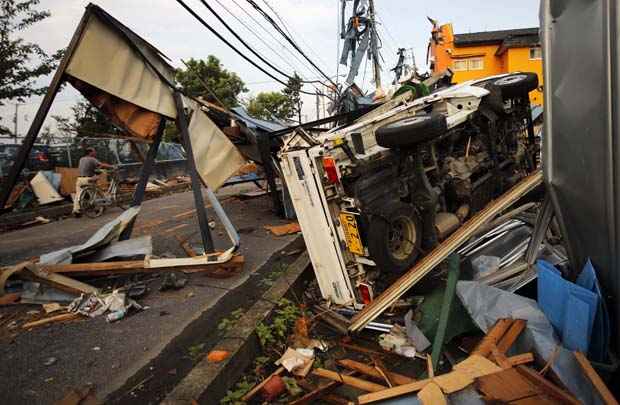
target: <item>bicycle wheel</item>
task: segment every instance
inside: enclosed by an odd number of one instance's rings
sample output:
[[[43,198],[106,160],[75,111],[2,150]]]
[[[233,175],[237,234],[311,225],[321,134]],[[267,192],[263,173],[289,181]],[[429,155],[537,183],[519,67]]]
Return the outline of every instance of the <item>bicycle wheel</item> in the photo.
[[[91,218],[95,218],[101,216],[105,210],[105,206],[100,203],[104,200],[103,194],[98,188],[88,187],[83,189],[81,194],[79,198],[79,203],[81,212]]]

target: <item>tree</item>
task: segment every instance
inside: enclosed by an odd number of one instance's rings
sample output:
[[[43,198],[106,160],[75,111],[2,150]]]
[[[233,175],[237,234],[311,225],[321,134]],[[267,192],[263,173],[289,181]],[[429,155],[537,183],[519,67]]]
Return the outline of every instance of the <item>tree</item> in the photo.
[[[288,98],[289,110],[289,115],[285,118],[292,118],[297,115],[298,122],[301,124],[301,108],[302,104],[301,100],[300,93],[302,86],[302,79],[296,73],[288,80],[287,87],[281,92]]]
[[[255,97],[250,98],[247,108],[248,113],[253,117],[266,120],[281,119],[287,119],[291,114],[291,108],[289,100],[286,95],[280,92],[261,92]]]
[[[62,55],[62,49],[52,55],[48,55],[38,44],[29,43],[16,36],[19,32],[52,15],[48,12],[35,9],[40,0],[0,0],[0,106],[5,105],[6,101],[15,100],[22,103],[28,97],[45,94],[47,86],[36,86],[36,80],[47,75],[53,71]],[[0,132],[11,133],[9,129],[0,125]]]
[[[301,104],[300,92],[302,85],[302,79],[296,74],[288,80],[287,86],[280,92],[261,92],[255,97],[250,98],[248,105],[248,113],[253,116],[261,119],[270,120],[275,118],[283,120],[297,118],[301,124]]]
[[[189,94],[196,97],[200,96],[210,102],[217,104],[222,104],[228,108],[234,107],[238,105],[237,97],[240,93],[248,91],[244,83],[236,73],[225,69],[218,58],[212,55],[208,55],[207,60],[198,60],[191,58],[187,63],[187,69],[178,69],[176,73],[176,81],[182,85],[184,90]],[[207,84],[208,89],[203,85],[203,81]]]
[[[66,135],[82,137],[96,136],[102,134],[118,134],[119,130],[110,122],[104,114],[91,104],[85,101],[79,101],[76,105],[71,108],[73,116],[69,118],[67,117],[55,116],[51,117],[56,121],[56,125],[59,130]]]

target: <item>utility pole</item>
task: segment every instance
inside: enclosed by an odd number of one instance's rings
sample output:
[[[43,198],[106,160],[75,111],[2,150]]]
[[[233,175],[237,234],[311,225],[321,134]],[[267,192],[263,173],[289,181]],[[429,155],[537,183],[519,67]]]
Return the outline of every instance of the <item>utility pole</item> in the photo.
[[[319,120],[320,118],[320,101],[318,91],[316,94],[316,120]]]
[[[376,87],[376,96],[381,98],[384,94],[381,82],[381,70],[379,62],[378,41],[378,36],[376,23],[375,12],[374,0],[369,0],[369,16],[371,24],[371,46],[373,62],[374,79]]]
[[[14,131],[13,133],[14,137],[14,141],[16,145],[19,142],[17,141],[18,137],[18,109],[20,105],[19,103],[15,103],[15,111],[13,121],[14,119]]]

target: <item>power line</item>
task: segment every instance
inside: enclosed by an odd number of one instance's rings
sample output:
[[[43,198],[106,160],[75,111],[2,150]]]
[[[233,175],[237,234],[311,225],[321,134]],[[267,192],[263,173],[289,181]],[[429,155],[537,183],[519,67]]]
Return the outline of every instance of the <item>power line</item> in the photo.
[[[182,0],[175,0],[184,8],[198,21],[219,39],[232,49],[239,55],[255,67],[268,76],[284,86],[288,87],[288,83],[284,82],[273,75],[248,57],[227,40],[212,27],[190,7]],[[300,90],[300,93],[312,95],[316,95],[316,93],[307,92]]]
[[[316,70],[330,82],[335,86],[335,84],[328,75],[325,74],[297,45],[282,29],[273,19],[270,15],[265,12],[254,0],[246,0],[249,4],[253,6],[275,29],[309,62]]]
[[[250,32],[269,49],[285,63],[295,71],[299,68],[295,66],[279,52],[275,50],[272,46],[251,27],[248,25],[240,18],[229,9],[219,0],[215,0],[219,5],[221,7],[230,15],[234,18],[245,28]]]
[[[229,32],[251,52],[263,62],[277,72],[284,76],[288,79],[292,79],[292,77],[275,66],[268,61],[245,42],[219,15],[205,0],[201,0],[201,2],[222,24]]]
[[[307,65],[307,63],[300,59],[300,58],[296,53],[292,51],[284,44],[268,29],[250,13],[235,0],[232,0],[235,5],[240,9],[255,23],[275,41],[279,45],[283,48],[282,49],[289,53],[295,60],[299,62],[302,67],[312,74],[314,73]]]
[[[305,41],[303,36],[298,33],[295,29],[291,27],[291,29],[296,36],[301,39],[301,42],[316,56],[323,66],[324,68],[329,65],[324,61],[319,53],[318,53]],[[272,6],[266,0],[262,0],[265,5],[272,11],[279,21],[280,21],[291,38],[295,37],[289,30],[289,26],[286,22]]]

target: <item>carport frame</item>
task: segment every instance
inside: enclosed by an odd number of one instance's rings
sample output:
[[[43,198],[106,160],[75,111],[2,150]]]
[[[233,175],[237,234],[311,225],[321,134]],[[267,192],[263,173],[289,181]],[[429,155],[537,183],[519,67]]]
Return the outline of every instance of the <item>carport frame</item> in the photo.
[[[140,55],[148,66],[154,70],[158,77],[172,88],[176,102],[177,112],[177,124],[181,133],[184,146],[191,148],[187,152],[188,169],[192,180],[192,186],[203,244],[205,253],[213,253],[214,249],[205,206],[202,198],[201,183],[196,168],[188,134],[187,120],[182,105],[180,91],[171,83],[150,63],[130,37],[127,32],[142,40],[148,46],[155,50],[160,55],[164,55],[143,39],[99,7],[90,3],[80,21],[62,58],[35,116],[26,136],[23,141],[13,164],[10,168],[7,179],[0,192],[0,214],[6,212],[5,206],[17,182],[39,133],[62,84],[69,79],[66,70],[86,27],[89,20],[93,15],[106,23],[111,25],[123,35],[130,47]],[[143,201],[147,183],[151,173],[164,130],[166,118],[160,114],[161,120],[141,172],[140,179],[133,196],[132,206],[139,206]],[[132,222],[121,236],[121,240],[130,239],[133,227]]]

